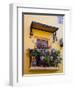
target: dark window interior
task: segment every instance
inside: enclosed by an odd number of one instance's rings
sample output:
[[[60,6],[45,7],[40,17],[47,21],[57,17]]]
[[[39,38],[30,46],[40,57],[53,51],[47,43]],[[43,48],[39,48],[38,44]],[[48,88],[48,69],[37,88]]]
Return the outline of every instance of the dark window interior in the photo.
[[[48,46],[48,41],[47,40],[37,39],[37,44],[36,42],[37,48],[47,48]]]

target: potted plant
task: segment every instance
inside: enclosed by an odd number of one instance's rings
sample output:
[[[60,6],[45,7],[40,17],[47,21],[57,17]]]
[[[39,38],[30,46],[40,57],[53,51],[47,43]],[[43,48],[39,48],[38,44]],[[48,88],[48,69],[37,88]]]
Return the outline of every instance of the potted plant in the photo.
[[[62,37],[59,41],[60,47],[63,47],[63,40]]]
[[[50,63],[51,67],[53,64],[53,66],[58,67],[58,64],[61,63],[62,57],[61,59],[60,50],[52,49],[51,52]]]

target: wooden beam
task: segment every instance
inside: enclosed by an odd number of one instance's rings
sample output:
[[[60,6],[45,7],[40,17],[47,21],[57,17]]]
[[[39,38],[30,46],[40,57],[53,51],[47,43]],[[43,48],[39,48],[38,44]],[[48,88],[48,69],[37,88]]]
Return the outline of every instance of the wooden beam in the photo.
[[[57,31],[58,29],[58,27],[48,26],[48,25],[37,22],[34,22],[34,20],[31,24],[31,30],[33,28],[39,30],[49,32],[53,33]]]

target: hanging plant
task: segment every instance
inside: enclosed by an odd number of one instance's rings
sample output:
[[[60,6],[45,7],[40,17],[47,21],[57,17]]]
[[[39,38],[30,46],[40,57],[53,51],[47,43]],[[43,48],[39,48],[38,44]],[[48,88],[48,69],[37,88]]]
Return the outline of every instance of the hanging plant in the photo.
[[[60,47],[63,47],[63,40],[62,37],[59,41]]]
[[[53,42],[57,41],[57,35],[56,37],[57,33],[55,31],[53,34]]]

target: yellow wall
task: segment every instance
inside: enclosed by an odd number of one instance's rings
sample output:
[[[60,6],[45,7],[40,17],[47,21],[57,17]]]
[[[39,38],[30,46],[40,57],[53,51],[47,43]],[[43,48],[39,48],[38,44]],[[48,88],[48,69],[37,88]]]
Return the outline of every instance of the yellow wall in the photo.
[[[25,74],[29,74],[33,73],[31,74],[36,73],[34,74],[41,73],[50,73],[63,72],[63,61],[62,64],[61,63],[58,71],[48,71],[50,70],[42,71],[43,70],[39,71],[40,70],[36,71],[30,71],[29,68],[30,61],[29,63],[30,58],[29,60],[29,55],[28,48],[29,48],[33,49],[35,45],[33,42],[36,42],[36,39],[39,38],[43,38],[48,40],[48,44],[51,45],[53,45],[51,46],[59,50],[60,48],[58,42],[52,43],[52,37],[52,33],[45,32],[37,30],[34,30],[33,28],[33,33],[34,33],[33,37],[30,38],[30,26],[32,21],[35,21],[49,25],[56,26],[60,28],[60,31],[59,29],[57,33],[59,34],[57,35],[59,39],[60,38],[63,36],[63,25],[59,25],[57,22],[57,17],[55,16],[42,16],[36,15],[38,16],[34,15],[24,15],[24,72]],[[63,55],[63,50],[61,50],[61,55]],[[49,39],[50,37],[51,39]]]

